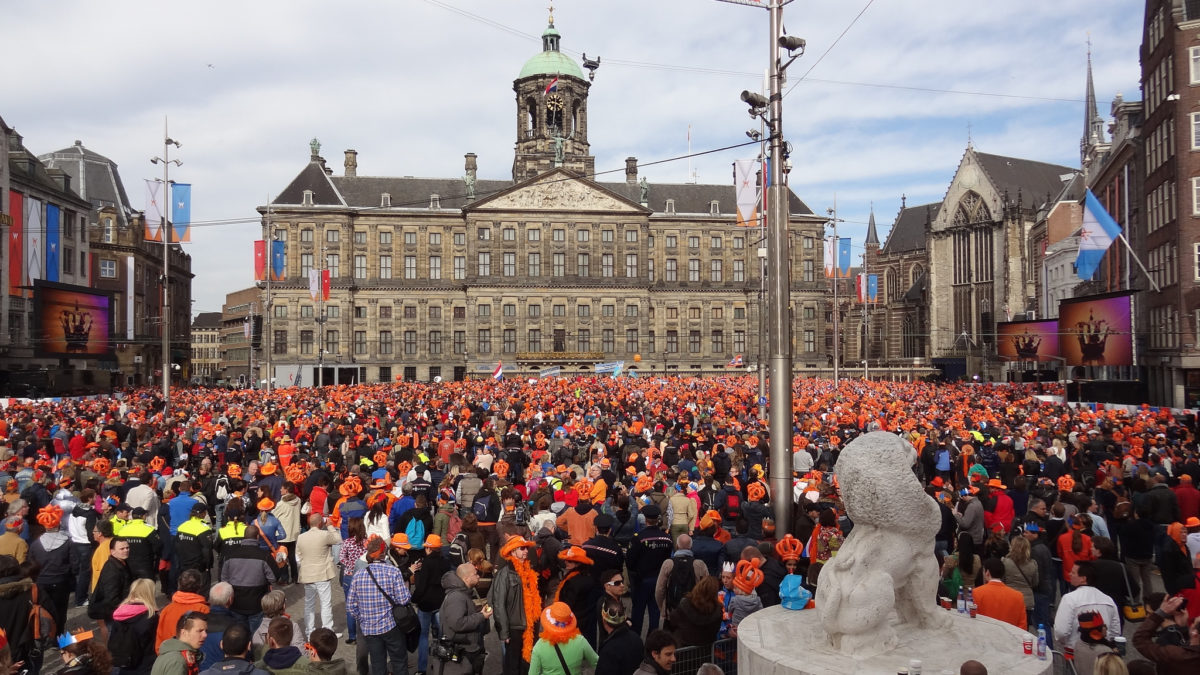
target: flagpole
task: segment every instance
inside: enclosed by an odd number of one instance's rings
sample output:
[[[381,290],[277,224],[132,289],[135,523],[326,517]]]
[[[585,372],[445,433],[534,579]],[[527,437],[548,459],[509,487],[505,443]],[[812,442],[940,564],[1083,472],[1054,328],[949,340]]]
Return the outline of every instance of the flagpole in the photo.
[[[267,235],[266,239],[270,244],[270,253],[268,271],[266,278],[266,293],[264,317],[264,335],[263,346],[265,355],[266,385],[266,392],[271,393],[273,383],[271,359],[271,355],[273,348],[273,342],[267,345],[265,338],[273,335],[271,328],[271,319],[273,314],[271,291],[271,281],[274,274],[274,251],[275,235],[271,226],[271,199],[268,193],[267,203],[266,224]]]
[[[1149,282],[1156,292],[1161,292],[1160,288],[1148,271],[1126,238],[1123,232],[1122,232],[1117,235],[1119,240],[1126,246],[1129,254],[1146,276]]]

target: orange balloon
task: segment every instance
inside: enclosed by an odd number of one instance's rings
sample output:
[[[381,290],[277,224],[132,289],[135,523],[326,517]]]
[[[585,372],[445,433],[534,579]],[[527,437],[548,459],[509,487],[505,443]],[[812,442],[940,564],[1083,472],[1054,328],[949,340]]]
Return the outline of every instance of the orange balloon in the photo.
[[[640,353],[636,353],[633,358],[634,362],[640,362],[642,359]]]

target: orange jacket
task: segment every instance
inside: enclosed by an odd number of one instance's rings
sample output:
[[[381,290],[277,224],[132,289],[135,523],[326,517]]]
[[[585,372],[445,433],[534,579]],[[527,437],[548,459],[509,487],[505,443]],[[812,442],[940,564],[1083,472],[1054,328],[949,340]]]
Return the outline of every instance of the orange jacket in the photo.
[[[172,601],[161,610],[159,614],[155,638],[155,648],[156,654],[163,641],[175,637],[175,629],[179,620],[184,614],[194,611],[209,613],[210,609],[204,597],[195,593],[176,591],[172,597]]]
[[[978,614],[1011,624],[1023,630],[1027,628],[1027,618],[1023,595],[1020,591],[1010,588],[997,579],[976,587],[973,591],[973,598],[976,605]]]

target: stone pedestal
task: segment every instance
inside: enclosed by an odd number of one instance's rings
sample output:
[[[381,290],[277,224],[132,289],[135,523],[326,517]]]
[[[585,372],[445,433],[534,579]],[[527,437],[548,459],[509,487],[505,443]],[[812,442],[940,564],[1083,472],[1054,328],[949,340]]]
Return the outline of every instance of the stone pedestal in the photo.
[[[741,622],[738,629],[738,672],[757,675],[894,675],[914,658],[922,661],[922,675],[957,674],[962,663],[973,659],[985,664],[990,675],[1051,675],[1052,660],[1039,661],[1035,656],[1024,656],[1023,639],[1029,634],[1008,624],[984,617],[971,618],[948,611],[951,621],[949,628],[933,630],[910,629],[898,625],[898,644],[892,649],[880,654],[859,659],[834,649],[821,625],[820,614],[814,610],[794,611],[775,606],[756,612]]]

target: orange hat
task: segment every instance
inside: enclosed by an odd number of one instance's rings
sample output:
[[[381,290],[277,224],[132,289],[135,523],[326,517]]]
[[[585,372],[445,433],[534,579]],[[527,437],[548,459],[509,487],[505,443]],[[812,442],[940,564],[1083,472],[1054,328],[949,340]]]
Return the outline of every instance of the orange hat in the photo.
[[[748,594],[760,585],[764,579],[764,574],[760,568],[761,560],[757,558],[750,560],[741,560],[737,564],[733,581],[734,587],[745,594]]]
[[[535,547],[534,543],[519,536],[514,536],[504,543],[500,550],[501,557],[509,557],[517,548],[526,547]]]
[[[391,541],[392,546],[400,549],[409,550],[412,548],[407,536],[405,533],[398,533],[393,535]],[[430,536],[436,536],[435,534]]]
[[[156,473],[160,471],[165,465],[165,461],[162,457],[156,456],[150,461],[149,466],[152,471]]]
[[[53,530],[58,528],[61,522],[63,512],[60,506],[52,504],[40,509],[35,520],[47,530]]]
[[[540,637],[552,644],[563,644],[579,634],[577,621],[570,608],[566,603],[560,601],[553,603],[542,612],[540,622],[542,627]]]
[[[1193,528],[1200,527],[1200,518],[1193,516],[1188,518],[1184,524],[1186,528]]]
[[[700,530],[707,530],[711,528],[715,525],[714,521],[706,515],[699,519],[699,526]]]
[[[381,450],[375,453],[373,457],[374,463],[379,466],[385,466],[387,459],[387,453]]]
[[[709,518],[714,522],[719,523],[723,520],[721,516],[718,511],[714,510],[708,510],[703,516]]]
[[[574,488],[577,493],[580,500],[585,500],[590,502],[590,496],[592,488],[592,482],[586,479],[582,479],[575,484]]]
[[[371,489],[385,490],[389,488],[390,482],[387,478],[380,478],[372,482]]]
[[[228,466],[228,473],[231,478],[239,478],[242,474],[242,467],[237,464],[232,464]]]
[[[272,475],[276,472],[277,466],[273,462],[269,462],[262,465],[259,472],[263,475]]]
[[[441,537],[436,534],[430,534],[425,539],[424,544],[424,548],[441,548],[443,543]]]
[[[564,473],[568,472],[568,468],[566,465],[560,464],[556,466],[556,472],[560,473]]]
[[[793,560],[798,561],[800,557],[803,546],[799,540],[789,533],[781,540],[776,544],[775,549],[777,553],[783,561]]]
[[[1075,485],[1074,479],[1069,474],[1065,474],[1057,479],[1057,486],[1060,491],[1071,492]]]
[[[929,484],[934,487],[938,487],[939,488],[944,486],[944,482],[941,476],[935,476],[930,482]]]
[[[273,509],[276,503],[268,497],[264,497],[258,501],[256,505],[259,511],[265,512]]]
[[[602,458],[599,463],[601,467],[606,469],[611,467],[611,461],[607,458]]]
[[[103,475],[109,471],[111,464],[107,458],[101,457],[93,460],[91,467],[96,474]]]
[[[568,548],[558,553],[558,558],[566,562],[573,562],[588,565],[593,565],[594,561],[587,556],[583,548],[579,546],[571,546]]]
[[[759,483],[753,483],[747,487],[748,498],[752,501],[759,501],[766,497],[766,489]]]
[[[993,478],[988,481],[987,486],[990,488],[1007,489],[1007,486],[1003,484],[998,478]]]
[[[361,491],[359,485],[350,481],[345,481],[338,489],[339,493],[344,497],[349,497],[357,495]]]

